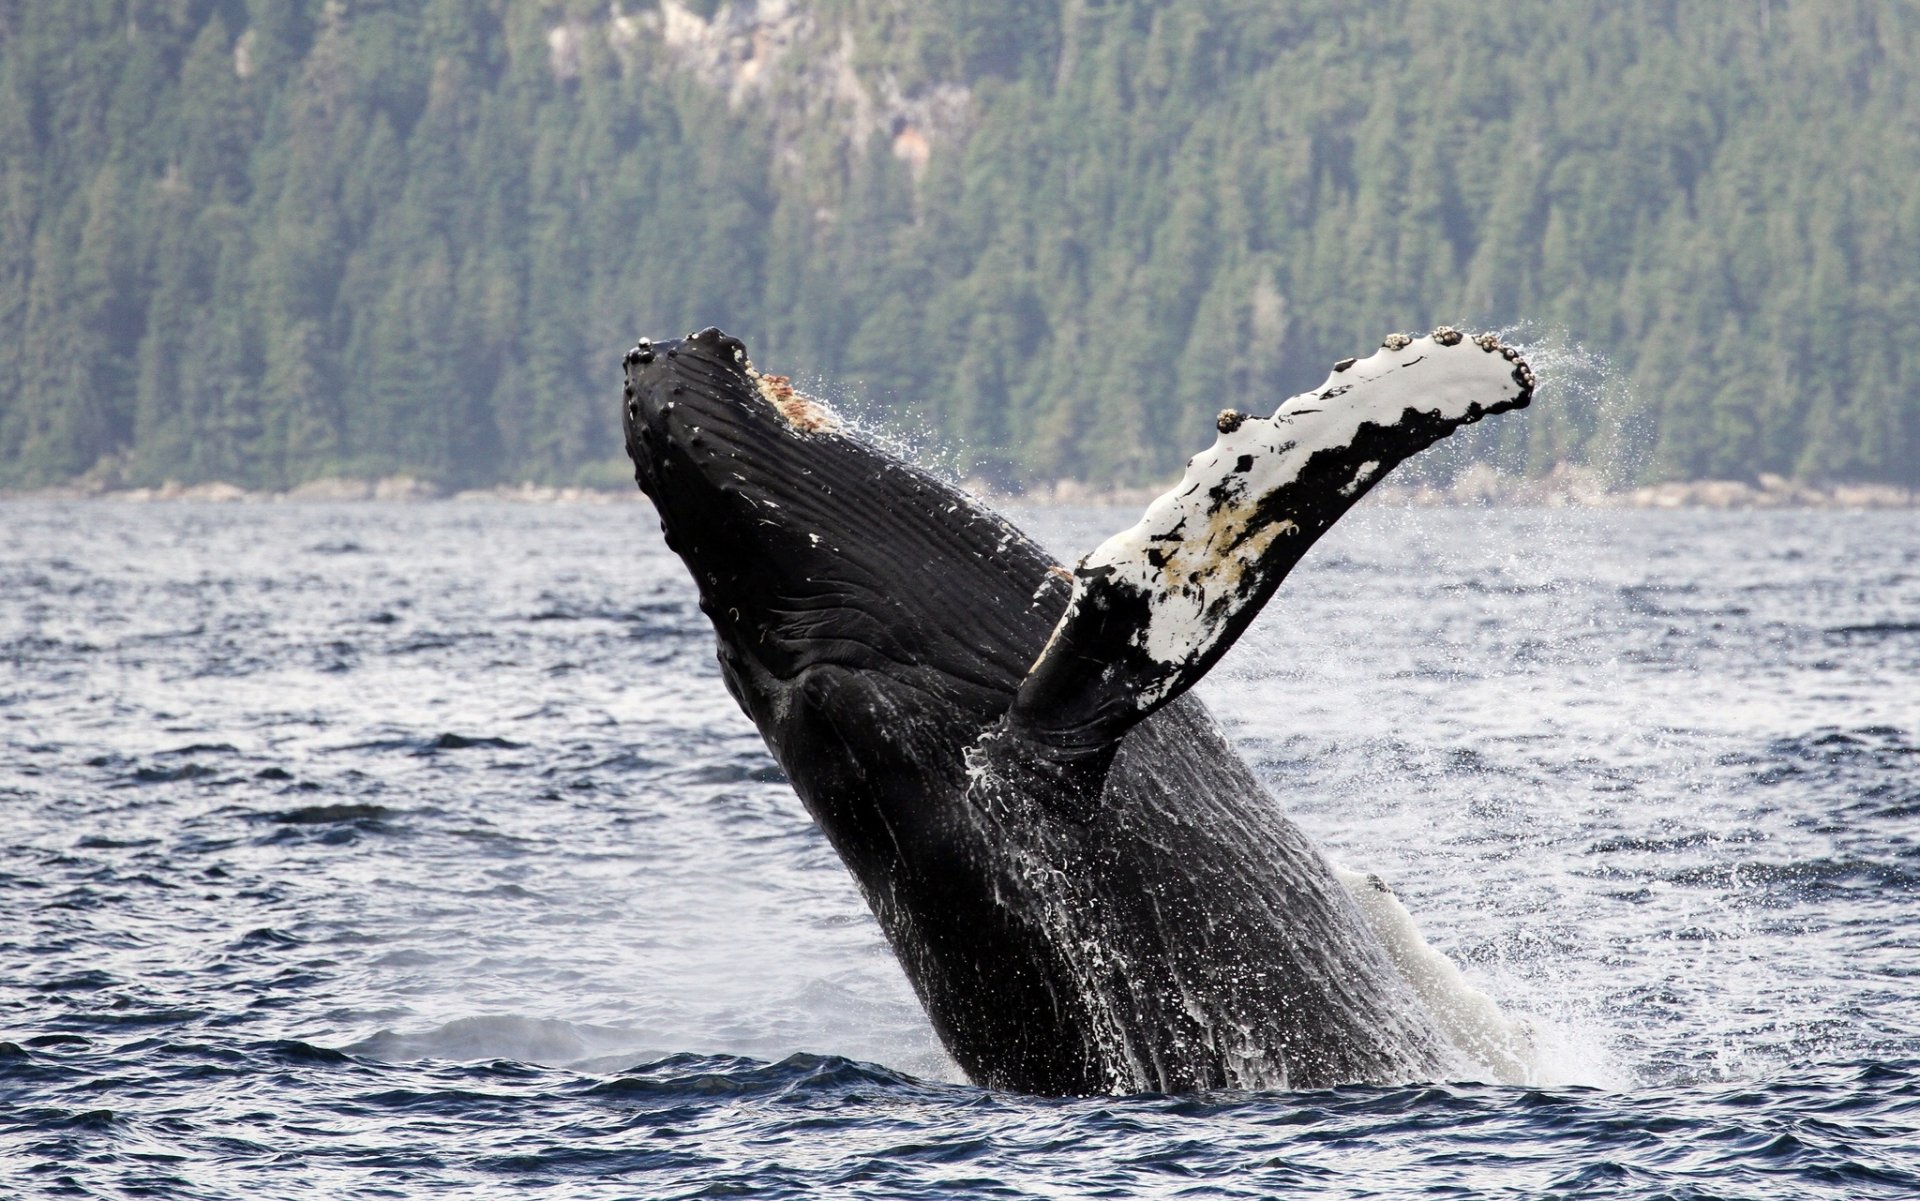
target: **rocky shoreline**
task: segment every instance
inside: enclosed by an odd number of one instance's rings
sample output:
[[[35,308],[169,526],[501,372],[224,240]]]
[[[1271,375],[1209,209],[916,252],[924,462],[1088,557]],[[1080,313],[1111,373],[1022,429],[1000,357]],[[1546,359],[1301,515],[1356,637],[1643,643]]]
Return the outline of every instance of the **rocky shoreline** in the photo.
[[[1404,507],[1461,507],[1486,506],[1657,509],[1899,509],[1920,506],[1920,491],[1889,484],[1844,482],[1816,485],[1765,473],[1752,482],[1729,480],[1680,481],[1633,487],[1610,486],[1604,476],[1591,469],[1563,466],[1543,477],[1506,476],[1483,464],[1475,464],[1445,485],[1388,480],[1371,491],[1372,503]],[[1068,480],[1033,488],[1016,497],[1003,497],[1016,503],[1070,505],[1113,504],[1143,506],[1166,487],[1104,488]]]
[[[1900,509],[1920,505],[1920,493],[1895,485],[1854,482],[1807,483],[1764,472],[1753,481],[1727,480],[1676,481],[1632,487],[1610,486],[1604,476],[1591,469],[1563,465],[1545,476],[1532,478],[1501,475],[1483,464],[1475,464],[1444,488],[1390,482],[1375,491],[1388,503],[1419,505],[1500,505],[1648,509]]]
[[[1541,478],[1505,476],[1484,465],[1474,465],[1446,485],[1390,481],[1373,490],[1374,503],[1406,507],[1502,506],[1652,509],[1896,509],[1920,507],[1920,491],[1876,482],[1813,484],[1763,473],[1753,482],[1730,480],[1677,481],[1629,488],[1609,487],[1597,472],[1565,466]],[[406,475],[373,480],[335,477],[313,480],[284,491],[256,491],[220,481],[186,485],[170,481],[157,487],[109,489],[79,483],[34,490],[0,490],[0,499],[97,500],[127,503],[182,502],[210,503],[493,502],[548,504],[613,504],[646,502],[638,490],[524,483],[451,491]],[[971,479],[962,486],[995,502],[1015,505],[1144,507],[1167,486],[1104,486],[1071,479],[1042,483],[1013,494],[996,490]]]
[[[112,489],[75,484],[32,490],[0,491],[0,499],[96,500],[126,503],[179,502],[220,503],[265,503],[420,502],[425,501],[608,504],[645,500],[638,490],[543,485],[530,482],[479,489],[447,490],[427,481],[405,475],[374,479],[331,477],[313,480],[283,491],[251,490],[222,480],[186,485],[171,480],[156,487]]]

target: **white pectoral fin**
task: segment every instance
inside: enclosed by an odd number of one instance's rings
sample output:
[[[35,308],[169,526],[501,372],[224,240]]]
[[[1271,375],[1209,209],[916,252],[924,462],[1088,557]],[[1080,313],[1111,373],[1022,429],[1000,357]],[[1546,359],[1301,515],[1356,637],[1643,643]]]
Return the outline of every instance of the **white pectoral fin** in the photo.
[[[1021,688],[1010,717],[1042,738],[1081,747],[1120,737],[1127,728],[1195,683],[1243,631],[1310,546],[1360,497],[1405,458],[1488,414],[1526,406],[1534,379],[1524,360],[1489,334],[1471,338],[1444,327],[1425,337],[1390,336],[1374,356],[1340,363],[1318,389],[1289,398],[1270,419],[1222,412],[1215,444],[1191,459],[1179,484],[1153,501],[1138,524],[1110,538],[1076,566],[1073,595],[1049,643]]]
[[[1334,866],[1334,872],[1355,900],[1370,929],[1379,938],[1391,962],[1426,1007],[1462,1056],[1503,1083],[1530,1084],[1536,1072],[1532,1028],[1524,1019],[1509,1018],[1493,999],[1470,983],[1457,965],[1423,939],[1410,912],[1379,877]]]

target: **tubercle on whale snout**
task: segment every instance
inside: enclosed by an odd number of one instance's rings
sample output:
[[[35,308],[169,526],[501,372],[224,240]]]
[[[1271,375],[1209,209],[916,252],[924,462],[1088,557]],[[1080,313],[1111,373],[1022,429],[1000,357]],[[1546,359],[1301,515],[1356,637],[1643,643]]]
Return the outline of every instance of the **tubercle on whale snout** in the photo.
[[[744,343],[713,326],[675,339],[638,339],[623,355],[622,428],[639,488],[658,505],[670,499],[662,490],[678,491],[690,484],[694,476],[704,476],[708,486],[724,487],[722,461],[738,453],[737,440],[753,433],[751,366]]]
[[[750,415],[749,407],[754,401],[765,406],[764,412],[779,419],[779,428],[798,435],[838,432],[843,424],[825,402],[794,387],[790,377],[758,371],[741,340],[711,326],[675,340],[640,339],[624,354],[626,419],[629,425],[644,418],[644,408],[637,390],[636,372],[657,372],[662,365],[681,375],[703,375],[713,394],[710,401],[730,401],[740,406],[744,417]],[[659,407],[666,411],[674,402],[665,400]],[[675,395],[685,386],[683,382],[673,385]]]

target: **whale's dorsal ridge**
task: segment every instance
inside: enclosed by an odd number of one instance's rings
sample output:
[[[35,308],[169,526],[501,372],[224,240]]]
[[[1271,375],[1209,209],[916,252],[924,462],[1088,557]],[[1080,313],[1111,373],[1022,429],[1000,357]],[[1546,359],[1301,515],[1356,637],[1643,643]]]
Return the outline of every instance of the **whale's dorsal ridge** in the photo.
[[[1191,687],[1240,636],[1301,557],[1332,524],[1400,462],[1469,423],[1529,404],[1535,379],[1522,357],[1489,333],[1472,338],[1444,326],[1425,337],[1391,334],[1372,357],[1341,361],[1320,387],[1287,399],[1269,419],[1227,410],[1216,419],[1216,443],[1190,460],[1181,481],[1152,502],[1138,523],[1108,539],[1073,568],[1073,594],[1051,637],[1017,692],[1006,725],[1024,739],[1081,763],[1094,763],[1137,723]]]

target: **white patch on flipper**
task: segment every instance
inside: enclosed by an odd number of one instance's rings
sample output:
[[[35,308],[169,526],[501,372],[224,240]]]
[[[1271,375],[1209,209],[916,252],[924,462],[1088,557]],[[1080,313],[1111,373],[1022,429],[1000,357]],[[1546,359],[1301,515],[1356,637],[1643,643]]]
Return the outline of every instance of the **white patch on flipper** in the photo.
[[[1061,619],[1062,627],[1089,595],[1089,578],[1100,577],[1099,588],[1127,587],[1149,598],[1149,616],[1134,637],[1153,661],[1175,668],[1209,651],[1246,595],[1241,583],[1276,539],[1299,531],[1292,521],[1269,521],[1259,513],[1267,496],[1297,481],[1315,453],[1351,446],[1365,424],[1392,429],[1411,409],[1457,424],[1491,408],[1515,401],[1524,391],[1515,363],[1480,341],[1423,337],[1391,345],[1330,375],[1318,389],[1286,399],[1271,418],[1246,417],[1227,422],[1213,446],[1190,459],[1180,484],[1154,500],[1138,523],[1110,538],[1080,562],[1073,598]],[[1142,710],[1156,705],[1178,684],[1178,672],[1170,670],[1163,679],[1142,688],[1135,700]],[[1364,465],[1343,491],[1350,497],[1379,473],[1379,463]]]
[[[1409,911],[1378,877],[1335,866],[1333,871],[1355,900],[1370,929],[1378,936],[1392,963],[1435,1018],[1452,1043],[1469,1062],[1490,1072],[1499,1083],[1532,1084],[1537,1076],[1532,1029],[1526,1021],[1507,1017],[1489,996],[1472,985],[1453,962],[1423,939]]]

